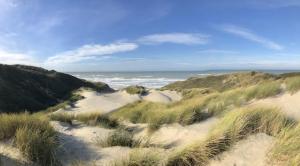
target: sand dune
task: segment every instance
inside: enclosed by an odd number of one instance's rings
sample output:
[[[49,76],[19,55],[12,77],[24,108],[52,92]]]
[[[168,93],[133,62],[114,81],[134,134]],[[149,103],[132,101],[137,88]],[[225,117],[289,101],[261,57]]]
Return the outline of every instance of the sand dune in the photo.
[[[83,113],[99,112],[103,113],[107,113],[115,110],[127,104],[132,103],[136,101],[143,100],[149,101],[156,102],[168,103],[178,101],[181,99],[181,95],[174,91],[164,91],[150,90],[150,92],[146,95],[141,96],[136,94],[137,95],[131,95],[124,91],[119,91],[112,93],[98,93],[94,91],[86,90],[81,90],[80,95],[84,96],[84,99],[80,100],[76,103],[75,103],[74,107],[70,107],[63,109],[58,110],[57,112],[71,112],[76,114]]]
[[[96,144],[96,139],[102,139],[106,138],[109,133],[114,130],[105,129],[98,127],[94,127],[88,126],[81,124],[77,126],[71,126],[67,124],[59,122],[51,122],[53,127],[59,132],[59,139],[63,146],[60,148],[59,155],[61,161],[63,165],[70,165],[74,162],[78,161],[90,163],[94,163],[96,165],[102,165],[120,157],[123,156],[125,157],[129,152],[131,148],[125,147],[114,147],[102,148]]]
[[[158,131],[154,132],[151,136],[150,143],[156,145],[161,145],[165,147],[171,148],[189,144],[195,141],[204,139],[207,135],[211,128],[215,125],[218,120],[217,118],[210,118],[200,123],[196,123],[191,125],[186,126],[182,126],[179,124],[175,124],[165,125],[161,127]],[[143,131],[138,134],[137,133],[137,137],[142,137],[146,135],[147,135],[147,129],[144,129]]]
[[[210,164],[210,166],[266,166],[267,164],[267,153],[268,151],[271,147],[274,141],[274,138],[263,133],[261,133],[254,135],[250,136],[246,139],[239,142],[235,145],[233,146],[231,150],[225,152],[219,156],[218,155],[218,159],[213,160]]]
[[[300,119],[300,92],[298,92],[294,94],[286,93],[283,94],[278,96],[264,99],[255,101],[249,105],[260,105],[264,106],[277,107],[281,109],[285,114],[291,118],[292,118],[299,121]]]

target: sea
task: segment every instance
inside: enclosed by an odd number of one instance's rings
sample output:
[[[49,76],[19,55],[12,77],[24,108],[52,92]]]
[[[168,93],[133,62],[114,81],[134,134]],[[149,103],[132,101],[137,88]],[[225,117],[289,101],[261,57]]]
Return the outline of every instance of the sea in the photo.
[[[211,75],[217,75],[230,73],[241,72],[246,72],[246,70],[210,70],[206,71],[153,71],[131,72],[67,72],[76,77],[90,81],[97,82],[102,82],[106,83],[111,87],[115,89],[121,89],[128,86],[133,85],[137,85],[144,86],[150,88],[159,88],[176,81],[182,81],[188,78],[193,77],[203,77]],[[259,70],[259,71],[271,73],[276,74],[291,72],[299,72],[294,70]]]

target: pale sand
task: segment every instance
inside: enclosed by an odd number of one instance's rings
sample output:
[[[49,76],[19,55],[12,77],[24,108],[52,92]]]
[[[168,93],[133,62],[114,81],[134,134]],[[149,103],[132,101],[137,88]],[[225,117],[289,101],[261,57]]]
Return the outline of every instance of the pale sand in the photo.
[[[249,105],[259,105],[272,107],[276,107],[280,109],[289,117],[299,121],[300,119],[300,91],[294,94],[287,93],[274,97],[264,99],[255,101]]]
[[[166,91],[150,90],[148,95],[142,96],[142,99],[148,101],[155,102],[166,103],[170,103],[172,102],[181,100],[182,97],[177,92],[173,91],[165,90]]]
[[[169,148],[172,148],[186,145],[194,142],[203,140],[207,135],[212,127],[217,123],[218,119],[216,118],[210,118],[202,122],[186,126],[182,126],[179,124],[175,124],[165,125],[163,126],[158,130],[153,133],[150,138],[150,143],[154,145],[157,145]],[[145,137],[148,133],[147,128],[143,128],[141,132],[136,135],[136,137]]]
[[[269,150],[272,146],[274,141],[274,138],[263,133],[259,133],[259,134],[252,135],[250,136],[246,139],[239,142],[233,146],[231,150],[225,152],[218,156],[219,159],[217,159],[213,160],[210,164],[210,166],[264,166],[268,165],[267,160],[267,154]]]
[[[12,146],[12,143],[10,142],[1,142],[0,145],[0,165],[3,166],[34,166],[34,164],[27,161],[23,156],[20,151],[16,147]]]
[[[79,93],[85,98],[75,103],[74,107],[70,107],[63,109],[58,110],[56,113],[63,112],[68,112],[77,114],[82,113],[89,113],[94,112],[107,113],[115,110],[127,104],[135,102],[135,101],[144,100],[155,102],[168,103],[178,101],[181,99],[181,95],[176,92],[172,91],[163,91],[151,90],[150,93],[144,96],[136,95],[131,95],[124,91],[119,91],[111,93],[98,93],[94,91],[87,90],[83,90]]]
[[[121,157],[126,157],[131,149],[127,147],[114,147],[102,148],[96,144],[96,139],[105,139],[112,130],[102,128],[98,127],[94,127],[83,125],[84,124],[74,127],[64,123],[58,122],[51,122],[52,126],[59,132],[59,138],[62,145],[59,152],[58,156],[63,165],[67,166],[72,164],[73,162],[78,161],[92,163],[96,165],[103,165],[109,163],[113,160],[117,159]]]

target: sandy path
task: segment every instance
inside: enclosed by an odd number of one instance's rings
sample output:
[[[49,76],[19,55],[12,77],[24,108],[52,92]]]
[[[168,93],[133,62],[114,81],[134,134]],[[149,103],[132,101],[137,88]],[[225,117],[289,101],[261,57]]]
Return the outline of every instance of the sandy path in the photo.
[[[59,138],[62,145],[59,152],[58,156],[61,157],[60,160],[62,164],[67,166],[72,164],[72,162],[80,161],[83,162],[92,163],[96,165],[103,165],[108,163],[117,158],[128,155],[130,148],[124,147],[114,147],[102,148],[96,145],[96,139],[104,139],[112,130],[102,128],[98,127],[93,127],[81,125],[74,127],[68,125],[63,123],[57,122],[51,122],[52,126],[60,133]]]
[[[217,159],[213,160],[210,164],[210,166],[266,166],[267,164],[267,153],[268,151],[271,147],[274,141],[274,138],[263,133],[259,133],[259,134],[249,136],[248,138],[239,142],[235,145],[232,147],[233,148],[217,157],[220,159]]]
[[[181,95],[174,91],[163,91],[151,90],[150,93],[144,96],[136,95],[131,95],[124,91],[119,91],[111,93],[98,93],[94,91],[86,90],[80,91],[80,95],[84,96],[84,99],[80,100],[79,101],[75,103],[74,107],[70,107],[56,111],[57,112],[71,112],[76,114],[85,113],[97,112],[106,113],[113,111],[127,104],[135,102],[135,101],[144,100],[155,102],[169,103],[181,100]]]
[[[277,107],[279,108],[289,117],[299,121],[300,119],[300,91],[294,94],[292,94],[286,93],[279,96],[273,97],[255,101],[249,105],[260,105],[264,106]]]
[[[156,145],[161,145],[167,148],[172,148],[186,145],[191,143],[197,140],[201,140],[205,138],[209,132],[212,127],[217,123],[218,119],[216,118],[210,118],[205,121],[198,123],[186,126],[182,126],[179,124],[175,124],[165,125],[161,127],[158,131],[154,132],[151,136],[150,143]],[[142,137],[146,135],[147,135],[147,130],[146,128],[135,136],[140,137]]]

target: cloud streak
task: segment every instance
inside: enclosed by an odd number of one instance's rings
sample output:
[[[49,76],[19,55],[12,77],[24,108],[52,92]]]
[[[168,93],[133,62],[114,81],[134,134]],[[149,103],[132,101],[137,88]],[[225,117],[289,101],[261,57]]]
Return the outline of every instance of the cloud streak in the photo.
[[[143,44],[161,44],[165,43],[182,44],[189,45],[202,44],[207,44],[209,41],[209,37],[210,36],[197,33],[167,33],[163,34],[155,34],[144,36],[138,39],[137,41]]]
[[[48,64],[70,63],[72,63],[90,59],[95,59],[101,57],[105,55],[109,55],[117,53],[132,51],[138,48],[138,45],[134,43],[111,43],[113,44],[103,45],[98,44],[90,45],[85,45],[73,50],[66,51],[53,56],[48,58],[45,63]]]
[[[258,43],[270,49],[277,50],[283,50],[284,48],[285,47],[273,41],[258,35],[249,30],[245,28],[240,27],[232,25],[226,25],[222,27],[222,29],[223,31],[228,33],[233,34],[240,37],[251,41],[254,42]]]
[[[2,50],[0,50],[0,63],[5,64],[17,64],[34,65],[38,65],[37,61],[31,56],[26,54],[20,53],[13,53]]]

